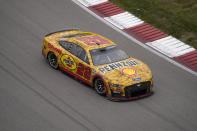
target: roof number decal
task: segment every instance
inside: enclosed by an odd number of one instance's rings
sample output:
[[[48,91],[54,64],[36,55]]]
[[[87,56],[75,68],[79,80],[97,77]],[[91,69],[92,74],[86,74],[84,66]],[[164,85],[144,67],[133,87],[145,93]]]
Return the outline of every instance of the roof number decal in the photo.
[[[94,45],[98,43],[99,44],[107,44],[111,43],[111,42],[99,36],[83,36],[85,37],[80,37],[76,39],[80,41],[81,41],[88,45]]]

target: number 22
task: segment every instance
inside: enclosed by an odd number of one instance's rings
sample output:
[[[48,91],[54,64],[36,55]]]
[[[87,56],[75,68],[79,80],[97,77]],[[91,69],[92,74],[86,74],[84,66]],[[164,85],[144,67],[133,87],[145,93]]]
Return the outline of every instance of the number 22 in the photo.
[[[91,68],[80,63],[79,64],[77,70],[77,74],[79,74],[79,75],[84,77],[85,79],[90,80],[91,72]]]

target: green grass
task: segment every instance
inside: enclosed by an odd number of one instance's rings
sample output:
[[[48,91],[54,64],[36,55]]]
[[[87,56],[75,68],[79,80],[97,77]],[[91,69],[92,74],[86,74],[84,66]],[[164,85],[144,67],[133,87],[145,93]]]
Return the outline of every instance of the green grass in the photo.
[[[112,2],[118,5],[122,8],[128,11],[137,16],[148,23],[175,37],[197,49],[197,0],[109,0]]]

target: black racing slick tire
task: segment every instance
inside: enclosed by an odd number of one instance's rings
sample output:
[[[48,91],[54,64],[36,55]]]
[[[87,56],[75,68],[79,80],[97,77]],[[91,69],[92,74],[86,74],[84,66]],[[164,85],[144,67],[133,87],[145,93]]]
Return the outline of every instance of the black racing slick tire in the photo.
[[[94,82],[94,86],[95,90],[99,95],[104,96],[106,95],[106,88],[104,83],[102,79],[98,78],[96,78]]]
[[[58,68],[58,60],[56,56],[53,52],[49,52],[47,56],[47,59],[48,63],[52,68],[57,70]]]

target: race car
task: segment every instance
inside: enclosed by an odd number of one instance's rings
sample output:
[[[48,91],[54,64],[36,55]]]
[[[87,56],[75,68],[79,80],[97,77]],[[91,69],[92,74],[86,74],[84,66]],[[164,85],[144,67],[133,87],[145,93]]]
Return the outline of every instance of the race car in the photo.
[[[152,79],[152,75],[151,71],[148,66],[139,60],[128,56],[124,51],[119,48],[117,44],[106,38],[97,34],[90,32],[85,32],[75,29],[70,29],[51,33],[46,35],[43,42],[42,49],[42,53],[44,57],[52,68],[61,70],[70,74],[76,78],[93,87],[98,94],[106,97],[112,100],[127,100],[140,98],[151,95],[152,93],[153,84]]]

